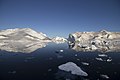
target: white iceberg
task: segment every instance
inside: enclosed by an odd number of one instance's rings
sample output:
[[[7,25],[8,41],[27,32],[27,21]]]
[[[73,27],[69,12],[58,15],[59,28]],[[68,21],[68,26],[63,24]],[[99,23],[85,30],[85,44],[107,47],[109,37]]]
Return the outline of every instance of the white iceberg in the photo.
[[[105,53],[105,52],[109,52],[120,51],[120,42],[119,44],[120,40],[120,32],[111,32],[104,30],[103,30],[99,32],[77,32],[70,34],[69,35],[68,40],[67,38],[68,42],[68,43],[71,49],[78,51],[93,51],[97,50],[97,51]],[[77,43],[78,45],[75,44]]]
[[[91,45],[92,50],[97,50],[98,49],[95,45]]]
[[[59,66],[58,67],[59,69],[64,71],[71,72],[71,74],[83,76],[87,76],[89,75],[85,72],[79,67],[74,63],[72,62],[68,62]]]

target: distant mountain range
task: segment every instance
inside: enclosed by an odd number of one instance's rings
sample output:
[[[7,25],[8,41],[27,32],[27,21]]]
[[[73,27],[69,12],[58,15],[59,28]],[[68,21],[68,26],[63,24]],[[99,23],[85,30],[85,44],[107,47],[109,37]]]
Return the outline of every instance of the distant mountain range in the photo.
[[[17,29],[12,29],[0,30],[0,50],[4,50],[8,51],[17,52],[29,53],[34,51],[38,49],[39,48],[45,47],[48,42],[62,43],[67,42],[68,42],[70,48],[74,49],[78,51],[84,50],[87,51],[102,50],[106,51],[104,50],[117,50],[115,49],[119,50],[120,48],[119,49],[120,43],[120,32],[111,32],[104,30],[97,32],[77,32],[69,34],[69,35],[68,39],[66,39],[62,37],[58,37],[50,38],[46,36],[47,35],[41,32],[37,32],[29,28],[15,28]]]
[[[50,38],[46,36],[47,35],[41,32],[37,32],[29,28],[25,28],[19,29],[21,28],[15,28],[17,29],[13,29],[1,30],[0,33],[0,50],[3,50],[11,52],[19,52],[26,53],[30,53],[38,49],[39,48],[45,47],[48,42],[57,42],[57,41],[61,42],[65,40],[66,40],[66,39],[59,37],[60,38],[56,37],[52,39],[50,39]]]

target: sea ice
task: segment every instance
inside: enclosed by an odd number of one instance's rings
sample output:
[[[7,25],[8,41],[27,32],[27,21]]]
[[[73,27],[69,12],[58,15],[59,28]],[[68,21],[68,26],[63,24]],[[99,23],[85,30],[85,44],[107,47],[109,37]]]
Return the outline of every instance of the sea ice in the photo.
[[[111,59],[107,59],[107,62],[111,62],[113,60]]]
[[[96,60],[103,61],[103,59],[101,58],[96,58]]]
[[[63,50],[60,50],[60,52],[63,52]]]
[[[103,74],[99,76],[103,77],[102,78],[108,79],[110,78],[106,75]]]
[[[105,54],[98,54],[99,57],[107,57],[107,55]]]
[[[82,64],[88,66],[89,64],[90,63],[82,62],[81,61]]]
[[[64,71],[71,72],[71,74],[73,74],[83,76],[87,76],[89,75],[85,72],[79,67],[74,63],[72,62],[68,62],[59,66],[58,67],[59,69]]]

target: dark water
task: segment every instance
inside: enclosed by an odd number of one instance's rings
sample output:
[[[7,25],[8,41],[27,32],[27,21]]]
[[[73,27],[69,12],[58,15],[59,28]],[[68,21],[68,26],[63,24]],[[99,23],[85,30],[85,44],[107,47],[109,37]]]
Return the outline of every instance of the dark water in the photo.
[[[35,51],[31,53],[17,53],[2,51],[0,51],[0,80],[120,80],[120,53],[118,52],[112,52],[106,53],[107,57],[101,57],[104,60],[102,61],[96,60],[96,58],[100,58],[100,56],[97,55],[102,53],[98,52],[77,52],[73,50],[69,49],[67,43],[61,44],[50,43],[44,48],[42,48]],[[58,66],[68,62],[73,62],[77,64],[81,69],[87,73],[88,73],[88,76],[86,77],[79,76],[73,75],[68,72],[65,72],[58,69]],[[107,78],[100,76],[102,75],[106,75],[110,78],[109,79],[105,79]],[[89,65],[87,65],[81,64],[84,62],[89,63]],[[107,62],[107,61],[108,57],[109,58],[113,61]],[[62,50],[60,49],[65,50],[61,53],[57,51]]]

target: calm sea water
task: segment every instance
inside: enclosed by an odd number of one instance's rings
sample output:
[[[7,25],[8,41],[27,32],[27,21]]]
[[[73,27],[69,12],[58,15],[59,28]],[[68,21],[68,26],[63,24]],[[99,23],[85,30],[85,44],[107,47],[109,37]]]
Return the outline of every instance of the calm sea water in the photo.
[[[104,53],[108,56],[105,57],[97,56],[102,53],[98,52],[77,52],[73,50],[69,49],[69,48],[67,43],[61,44],[49,43],[46,47],[39,49],[31,53],[17,53],[4,51],[0,51],[0,80],[120,80],[120,52],[114,52]],[[86,77],[79,76],[73,75],[69,72],[62,71],[58,69],[58,66],[68,62],[73,62],[78,65],[81,69],[87,73],[88,73],[88,76]],[[101,75],[106,75],[110,78],[108,79]],[[96,59],[97,58],[101,58],[102,60],[103,61]],[[89,65],[86,65],[82,63],[89,63]],[[59,50],[64,50],[63,52],[59,52]],[[110,59],[110,61],[106,61],[109,59]]]

